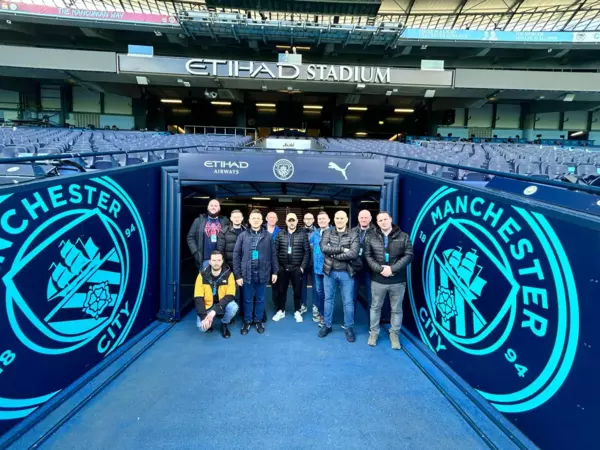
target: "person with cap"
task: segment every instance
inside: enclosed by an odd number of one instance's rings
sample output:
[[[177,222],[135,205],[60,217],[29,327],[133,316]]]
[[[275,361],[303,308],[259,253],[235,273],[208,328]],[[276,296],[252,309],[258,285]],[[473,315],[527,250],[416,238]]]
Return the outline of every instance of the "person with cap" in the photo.
[[[298,222],[296,214],[290,213],[286,215],[287,230],[280,231],[275,242],[275,249],[278,260],[279,270],[278,283],[279,287],[278,298],[278,303],[276,306],[276,313],[273,317],[273,321],[278,321],[285,318],[285,308],[287,300],[287,292],[290,280],[291,281],[294,295],[294,317],[297,323],[304,321],[300,312],[301,306],[301,299],[303,275],[307,270],[310,256],[310,250],[307,233],[297,229]]]

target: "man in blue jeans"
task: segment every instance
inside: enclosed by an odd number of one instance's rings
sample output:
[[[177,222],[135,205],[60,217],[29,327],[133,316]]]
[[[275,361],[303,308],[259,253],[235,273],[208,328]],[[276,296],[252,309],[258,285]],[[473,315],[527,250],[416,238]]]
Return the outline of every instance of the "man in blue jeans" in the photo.
[[[328,215],[325,211],[321,211],[317,217],[318,227],[309,235],[309,242],[311,247],[313,259],[313,305],[317,310],[317,320],[319,323],[319,327],[323,327],[325,322],[324,319],[324,305],[325,301],[324,278],[323,268],[325,257],[321,251],[320,244],[324,231],[330,229],[330,219]]]
[[[320,243],[321,251],[325,256],[323,270],[325,274],[324,280],[325,296],[325,324],[319,331],[319,337],[326,337],[331,331],[335,298],[338,286],[340,286],[343,304],[346,340],[349,342],[355,342],[355,336],[353,328],[354,322],[354,301],[353,297],[354,285],[353,277],[356,269],[353,263],[358,257],[359,249],[359,242],[358,235],[348,227],[348,215],[343,211],[338,211],[334,217],[335,228],[324,232]]]
[[[265,309],[265,296],[267,284],[270,280],[273,286],[277,281],[278,265],[274,244],[268,231],[262,227],[262,214],[256,209],[251,212],[249,219],[250,228],[241,233],[236,242],[233,255],[234,275],[238,286],[243,287],[244,311],[244,323],[241,330],[242,335],[248,334],[251,324],[255,325],[258,333],[264,333],[264,327],[262,320]],[[256,303],[254,306],[254,297],[256,297]]]

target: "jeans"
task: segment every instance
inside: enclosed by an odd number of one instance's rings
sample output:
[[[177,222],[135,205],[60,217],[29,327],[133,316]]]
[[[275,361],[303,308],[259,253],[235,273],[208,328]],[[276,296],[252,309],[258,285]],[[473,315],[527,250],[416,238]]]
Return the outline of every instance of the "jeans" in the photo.
[[[243,287],[244,311],[244,321],[248,323],[258,322],[261,321],[265,310],[265,303],[266,283],[258,283],[244,282]],[[254,298],[256,295],[256,300],[254,305]],[[253,308],[254,310],[254,318],[253,315]]]
[[[371,286],[372,292],[372,302],[370,310],[370,332],[379,334],[380,328],[381,309],[388,293],[390,297],[391,315],[391,329],[390,334],[394,334],[398,336],[400,332],[403,318],[402,304],[406,288],[406,282],[391,284],[384,284],[372,282]]]
[[[278,296],[278,304],[275,306],[277,311],[285,311],[287,299],[287,293],[290,280],[293,288],[294,307],[294,311],[300,311],[301,303],[303,274],[299,267],[291,270],[280,269],[277,284],[279,289]]]
[[[359,289],[361,285],[364,285],[367,298],[368,305],[371,306],[371,273],[369,269],[364,269],[355,274],[354,281],[354,304],[356,309],[356,307],[359,295]]]
[[[320,315],[324,317],[324,304],[325,300],[324,279],[324,275],[315,273],[313,273],[313,305],[317,306]]]
[[[237,312],[239,308],[235,301],[231,301],[231,302],[227,304],[224,315],[221,318],[221,324],[229,324]],[[201,332],[205,332],[207,330],[202,329],[201,325],[201,321],[200,317],[197,317],[197,326]],[[214,320],[213,323],[214,325]]]
[[[308,283],[308,279],[311,278],[313,283],[313,306],[314,304],[314,276],[312,271],[311,270],[313,269],[306,269],[303,274],[302,285],[301,304],[305,306],[307,305],[307,295]]]
[[[347,329],[354,325],[354,303],[353,299],[354,281],[348,272],[342,271],[336,271],[332,270],[329,275],[324,276],[325,303],[324,308],[325,326],[331,327],[333,318],[334,304],[338,286],[340,286],[343,305],[344,315],[344,322]]]

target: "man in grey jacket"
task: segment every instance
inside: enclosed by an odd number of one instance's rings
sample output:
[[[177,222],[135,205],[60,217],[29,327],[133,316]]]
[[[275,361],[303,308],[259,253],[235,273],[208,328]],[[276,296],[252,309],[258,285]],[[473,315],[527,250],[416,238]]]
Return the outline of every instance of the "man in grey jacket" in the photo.
[[[411,262],[413,258],[412,244],[408,234],[400,230],[398,226],[392,224],[392,218],[388,212],[380,212],[377,216],[378,229],[370,235],[365,248],[365,258],[372,272],[372,301],[370,311],[370,334],[367,345],[376,346],[380,329],[381,308],[388,294],[390,298],[391,314],[391,325],[390,338],[392,349],[401,350],[399,339],[403,316],[402,304],[406,289],[407,272],[406,268]]]
[[[355,337],[353,328],[354,322],[354,301],[353,297],[354,285],[353,277],[356,271],[356,267],[352,262],[358,259],[359,247],[358,235],[348,227],[348,215],[343,211],[338,211],[334,217],[335,229],[324,230],[320,244],[321,251],[325,257],[323,268],[324,273],[325,303],[324,311],[325,319],[325,324],[319,331],[319,337],[326,337],[332,330],[334,302],[338,286],[340,287],[343,303],[346,340],[354,343]]]

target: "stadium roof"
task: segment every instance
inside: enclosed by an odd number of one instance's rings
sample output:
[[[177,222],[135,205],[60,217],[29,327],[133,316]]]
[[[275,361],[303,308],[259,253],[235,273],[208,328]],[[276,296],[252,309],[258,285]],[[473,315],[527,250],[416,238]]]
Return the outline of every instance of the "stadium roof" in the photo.
[[[299,23],[349,25],[373,25],[377,23],[400,23],[405,28],[414,28],[444,30],[560,31],[600,31],[600,0],[384,0],[376,14],[370,10],[352,9],[352,1],[340,2],[348,5],[347,11],[357,11],[354,15],[327,14],[327,8],[319,12],[300,13],[289,5],[303,2],[271,1],[263,5],[264,10],[226,7],[212,8],[204,0],[187,2],[152,0],[0,0],[0,4],[22,4],[96,11],[123,12],[178,17],[183,11],[210,11],[220,13],[232,13],[255,19],[266,18],[270,20],[289,21]],[[244,5],[252,5],[254,1],[245,1]],[[379,2],[368,2],[369,7]],[[275,9],[269,11],[264,5]]]

